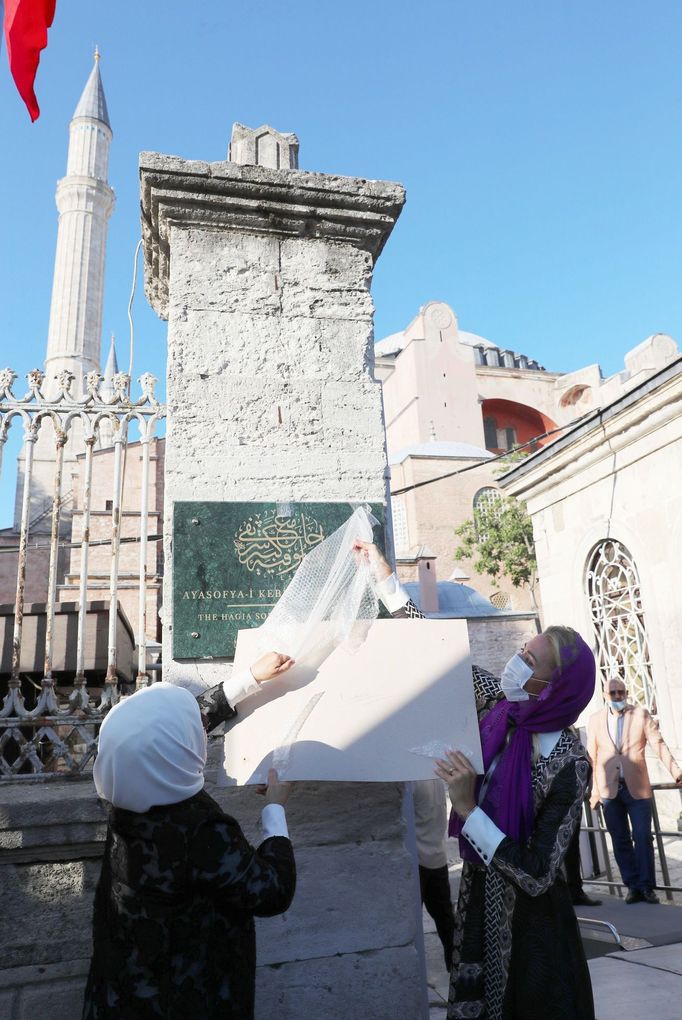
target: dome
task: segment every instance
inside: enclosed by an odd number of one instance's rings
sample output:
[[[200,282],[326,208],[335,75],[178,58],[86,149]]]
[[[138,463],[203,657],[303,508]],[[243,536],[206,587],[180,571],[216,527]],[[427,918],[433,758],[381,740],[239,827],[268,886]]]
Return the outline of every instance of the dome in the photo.
[[[381,355],[386,356],[397,353],[403,349],[405,342],[404,334],[402,331],[390,335],[376,342],[374,348],[376,355]]]
[[[498,615],[505,615],[505,611],[497,609],[490,601],[470,586],[450,581],[439,581],[437,585],[439,608],[439,612],[426,614],[431,618],[438,618],[443,619],[452,618],[467,619],[471,618]],[[403,586],[416,606],[420,606],[420,586],[418,582],[407,582]]]
[[[426,442],[409,446],[389,455],[389,464],[399,464],[409,457],[416,457],[442,459],[466,459],[473,460],[492,459],[495,455],[489,451],[472,444],[461,442],[452,442],[432,440]]]

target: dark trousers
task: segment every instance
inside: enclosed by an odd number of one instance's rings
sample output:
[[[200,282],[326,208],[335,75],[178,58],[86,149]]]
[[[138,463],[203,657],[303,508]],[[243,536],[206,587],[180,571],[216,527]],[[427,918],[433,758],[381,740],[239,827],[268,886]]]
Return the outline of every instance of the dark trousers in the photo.
[[[566,879],[570,894],[573,900],[583,892],[583,886],[581,873],[580,854],[580,828],[579,824],[576,828],[570,841],[564,859],[564,866],[566,875]]]
[[[622,781],[615,798],[602,800],[605,822],[612,839],[614,854],[624,883],[628,888],[642,892],[650,892],[655,884],[655,873],[653,843],[651,831],[652,807],[650,798],[634,799]]]
[[[437,868],[427,868],[420,865],[419,870],[420,885],[422,902],[435,923],[437,932],[443,946],[445,965],[448,970],[451,968],[455,922],[450,890],[448,871],[447,865]]]

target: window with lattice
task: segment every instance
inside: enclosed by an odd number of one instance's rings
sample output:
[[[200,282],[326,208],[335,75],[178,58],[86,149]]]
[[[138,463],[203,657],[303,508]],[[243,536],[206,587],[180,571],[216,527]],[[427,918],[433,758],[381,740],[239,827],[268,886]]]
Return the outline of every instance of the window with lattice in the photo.
[[[478,517],[481,512],[484,514],[486,519],[489,520],[492,512],[493,519],[499,519],[502,509],[502,495],[497,488],[491,486],[487,486],[478,490],[474,496],[473,503],[474,519],[479,540],[485,541],[486,535],[485,529],[481,529]]]
[[[409,536],[406,507],[403,500],[398,497],[392,497],[391,502],[391,509],[393,528],[394,545],[396,556],[405,555],[409,548]]]
[[[605,539],[594,548],[587,562],[585,585],[597,646],[596,655],[598,668],[602,681],[615,677],[625,682],[631,699],[655,714],[657,710],[655,688],[638,570],[633,557],[625,545],[614,539]]]

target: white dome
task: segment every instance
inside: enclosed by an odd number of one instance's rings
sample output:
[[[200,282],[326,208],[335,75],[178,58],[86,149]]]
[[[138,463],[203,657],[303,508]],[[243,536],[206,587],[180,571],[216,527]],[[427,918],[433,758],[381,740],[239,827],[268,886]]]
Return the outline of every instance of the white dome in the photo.
[[[409,446],[389,455],[389,464],[398,464],[411,456],[416,457],[440,459],[463,459],[474,460],[489,459],[495,456],[491,452],[471,444],[463,442],[430,441]]]

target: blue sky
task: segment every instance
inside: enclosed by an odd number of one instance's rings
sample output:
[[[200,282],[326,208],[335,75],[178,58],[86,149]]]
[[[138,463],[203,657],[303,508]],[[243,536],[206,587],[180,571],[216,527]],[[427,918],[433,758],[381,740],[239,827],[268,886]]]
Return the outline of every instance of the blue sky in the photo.
[[[451,303],[463,328],[528,354],[554,370],[570,370],[598,360],[607,375],[621,368],[624,353],[654,331],[669,332],[682,344],[681,48],[682,5],[676,0],[645,4],[638,0],[399,0],[351,0],[335,5],[307,0],[232,2],[58,0],[56,18],[36,81],[42,116],[33,126],[9,78],[4,49],[0,57],[0,204],[1,361],[23,374],[44,359],[57,224],[53,189],[65,170],[69,120],[91,68],[95,42],[102,52],[101,68],[114,134],[109,177],[118,199],[110,225],[103,339],[116,332],[122,366],[127,363],[127,307],[134,249],[139,235],[138,152],[146,149],[206,160],[224,159],[233,120],[255,126],[265,122],[300,135],[302,169],[398,180],[407,187],[408,203],[376,268],[374,287],[377,338],[405,327],[423,303],[437,298]],[[146,304],[140,280],[135,301],[136,339],[135,376],[146,370],[165,375],[165,327]]]

